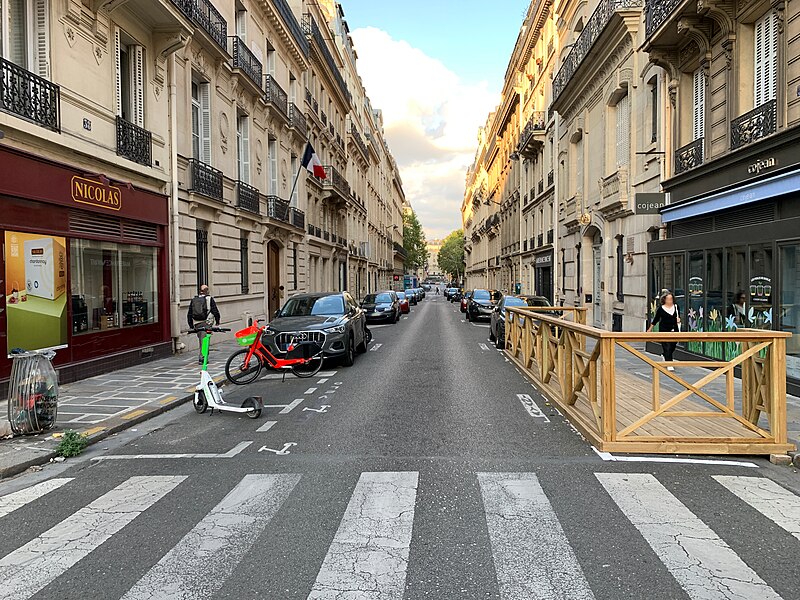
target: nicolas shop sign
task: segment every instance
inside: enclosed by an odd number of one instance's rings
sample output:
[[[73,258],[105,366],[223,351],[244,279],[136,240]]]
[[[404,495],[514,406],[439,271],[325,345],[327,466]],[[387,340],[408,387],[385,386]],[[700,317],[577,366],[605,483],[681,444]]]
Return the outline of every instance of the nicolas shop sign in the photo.
[[[635,214],[659,214],[660,209],[666,206],[666,194],[662,193],[635,193]]]
[[[91,205],[110,210],[119,211],[122,207],[122,193],[120,188],[107,184],[76,176],[71,177],[71,193],[73,201],[78,203]]]

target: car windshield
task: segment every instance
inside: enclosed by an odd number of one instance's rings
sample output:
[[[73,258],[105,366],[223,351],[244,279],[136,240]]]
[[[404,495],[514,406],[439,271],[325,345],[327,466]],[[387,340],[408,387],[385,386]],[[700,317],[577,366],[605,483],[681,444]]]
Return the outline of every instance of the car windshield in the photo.
[[[284,306],[281,310],[280,317],[315,316],[340,316],[344,314],[344,304],[341,296],[335,295],[333,296],[311,297],[306,296],[304,297],[291,298]]]
[[[406,298],[406,296],[404,292],[397,292],[398,298],[401,300],[405,300]]]
[[[472,297],[476,300],[484,301],[499,300],[501,295],[498,291],[479,290],[475,290]]]
[[[509,306],[525,306],[529,304],[523,299],[515,297],[507,297],[505,300],[504,306],[508,307]]]
[[[392,302],[392,298],[390,294],[386,293],[381,293],[376,296],[372,296],[375,298],[374,302],[377,303],[390,303]]]
[[[527,298],[527,305],[531,307],[547,307],[551,306],[549,302],[545,299],[541,298]]]

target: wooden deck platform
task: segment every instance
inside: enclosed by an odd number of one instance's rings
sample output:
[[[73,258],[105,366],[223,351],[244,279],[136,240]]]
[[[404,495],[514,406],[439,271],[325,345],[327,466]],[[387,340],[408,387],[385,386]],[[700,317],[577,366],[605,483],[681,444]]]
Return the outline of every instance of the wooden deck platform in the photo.
[[[643,453],[733,454],[763,454],[784,453],[794,448],[786,439],[785,333],[769,331],[745,331],[707,334],[687,333],[658,334],[608,332],[583,325],[579,309],[567,310],[565,315],[549,316],[544,309],[511,309],[515,315],[507,327],[506,347],[508,356],[531,377],[539,388],[600,451]],[[645,341],[696,339],[699,335],[705,340],[738,342],[742,352],[730,361],[674,361],[675,371],[668,371],[666,362],[654,359],[635,347]],[[618,353],[631,354],[651,376],[647,379],[616,367]],[[735,380],[734,369],[737,365],[743,369],[743,380]]]

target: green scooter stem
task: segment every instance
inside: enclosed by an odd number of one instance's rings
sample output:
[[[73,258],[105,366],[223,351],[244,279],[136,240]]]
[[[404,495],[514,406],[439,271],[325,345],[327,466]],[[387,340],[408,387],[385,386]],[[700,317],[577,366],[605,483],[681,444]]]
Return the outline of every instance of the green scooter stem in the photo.
[[[208,357],[209,347],[211,334],[206,334],[208,335],[204,336],[201,342],[201,353],[203,357],[202,371],[207,371]]]

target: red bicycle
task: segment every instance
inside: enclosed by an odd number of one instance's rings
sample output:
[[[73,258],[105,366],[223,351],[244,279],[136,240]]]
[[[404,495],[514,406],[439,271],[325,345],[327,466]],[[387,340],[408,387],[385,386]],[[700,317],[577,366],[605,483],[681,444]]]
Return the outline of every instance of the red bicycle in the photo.
[[[267,368],[275,370],[289,370],[296,376],[302,378],[311,377],[318,373],[322,366],[323,361],[322,346],[316,342],[300,340],[297,336],[293,337],[289,344],[284,358],[276,358],[262,342],[262,337],[266,327],[258,325],[257,320],[253,325],[236,333],[235,337],[238,344],[245,347],[233,353],[226,362],[225,373],[228,380],[232,383],[238,385],[249,384],[258,378],[263,368]]]

